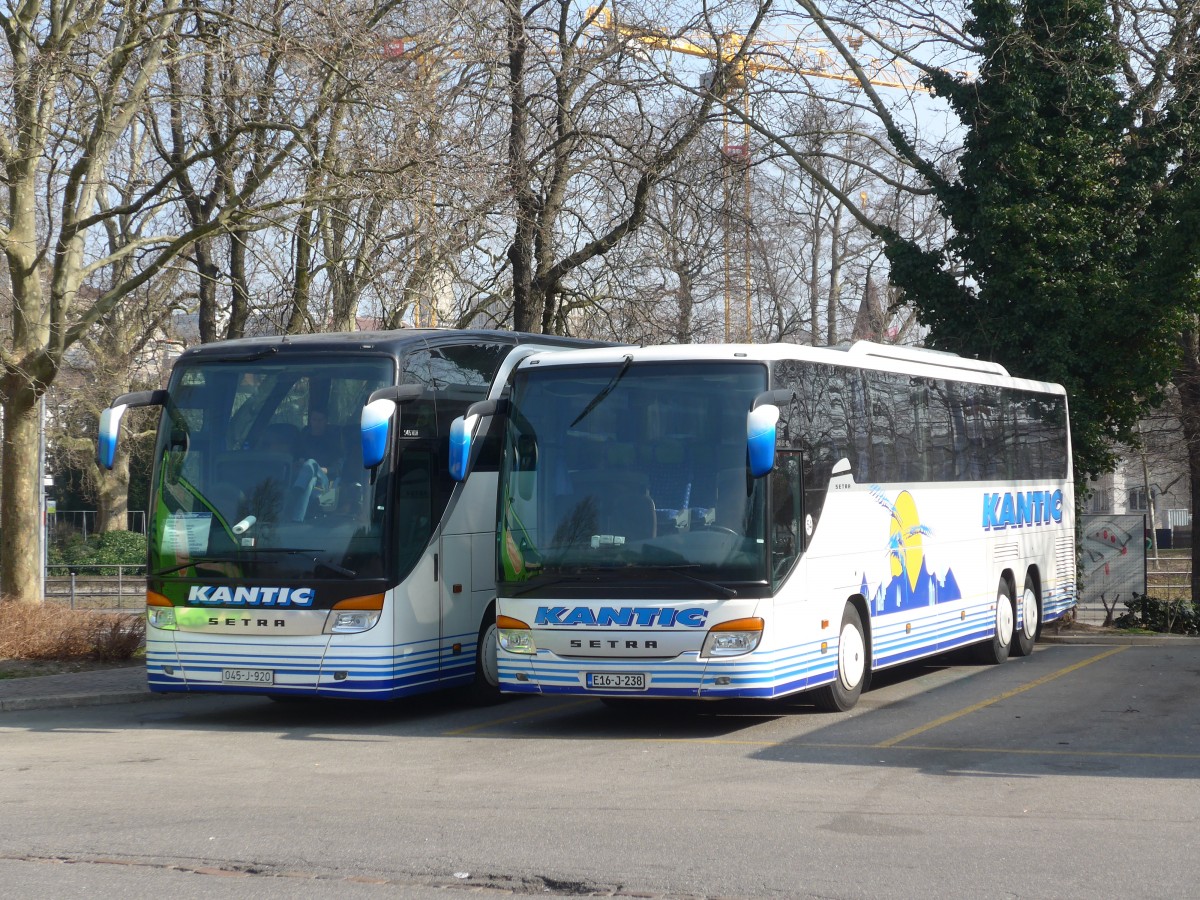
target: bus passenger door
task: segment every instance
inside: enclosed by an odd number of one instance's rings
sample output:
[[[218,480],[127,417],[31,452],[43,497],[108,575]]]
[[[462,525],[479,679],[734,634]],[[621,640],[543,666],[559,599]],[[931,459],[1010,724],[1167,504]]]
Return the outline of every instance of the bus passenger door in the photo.
[[[440,541],[441,579],[441,628],[439,662],[439,677],[441,681],[473,676],[475,661],[474,649],[479,625],[478,616],[473,612],[472,575],[472,534],[443,534]]]

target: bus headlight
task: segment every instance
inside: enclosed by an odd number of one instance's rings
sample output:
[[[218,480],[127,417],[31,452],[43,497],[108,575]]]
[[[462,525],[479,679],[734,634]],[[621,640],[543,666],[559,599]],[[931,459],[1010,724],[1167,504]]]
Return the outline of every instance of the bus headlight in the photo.
[[[174,608],[156,607],[148,607],[147,612],[148,623],[151,627],[162,630],[176,630],[176,620]]]
[[[510,653],[526,655],[536,655],[537,651],[532,632],[527,623],[508,616],[500,615],[497,618],[498,640],[500,648]]]
[[[364,632],[374,627],[381,617],[384,603],[384,594],[376,594],[348,599],[336,603],[331,610],[326,622],[325,633],[342,634]]]
[[[761,640],[765,620],[757,617],[747,617],[728,621],[714,626],[707,634],[701,651],[701,657],[728,657],[746,654],[756,649]]]
[[[147,591],[147,622],[149,626],[161,630],[177,630],[176,612],[170,600],[161,594],[151,591]]]

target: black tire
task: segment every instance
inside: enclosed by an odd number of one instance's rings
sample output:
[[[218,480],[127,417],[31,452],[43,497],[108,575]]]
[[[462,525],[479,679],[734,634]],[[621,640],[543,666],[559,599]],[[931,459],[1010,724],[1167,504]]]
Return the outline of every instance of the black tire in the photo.
[[[869,671],[869,663],[863,626],[859,612],[853,604],[847,603],[844,609],[838,640],[837,673],[834,681],[813,691],[812,698],[819,709],[828,712],[846,712],[855,706],[866,684]]]
[[[1040,628],[1041,620],[1041,606],[1036,586],[1036,582],[1031,575],[1027,575],[1019,605],[1020,623],[1014,625],[1014,638],[1011,649],[1012,655],[1022,657],[1032,654]]]
[[[468,699],[473,705],[485,706],[497,703],[503,698],[499,688],[497,654],[497,630],[494,606],[490,606],[481,625],[476,646],[475,679],[466,692]]]
[[[993,635],[990,640],[976,646],[975,655],[978,662],[989,665],[1004,663],[1010,654],[1014,642],[1015,604],[1012,587],[1007,578],[1002,577],[997,588],[995,627]]]

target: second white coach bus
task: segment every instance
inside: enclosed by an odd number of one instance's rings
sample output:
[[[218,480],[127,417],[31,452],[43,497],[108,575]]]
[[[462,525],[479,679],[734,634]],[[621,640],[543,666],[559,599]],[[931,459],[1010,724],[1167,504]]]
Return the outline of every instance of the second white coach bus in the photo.
[[[476,405],[456,424],[461,471],[477,421],[491,414],[503,431],[497,530],[499,673],[503,692],[658,698],[778,697],[809,690],[820,708],[845,711],[854,705],[873,671],[969,644],[989,663],[1031,652],[1041,624],[1062,616],[1075,605],[1074,506],[1066,395],[1060,386],[1009,377],[1001,366],[941,353],[858,342],[846,350],[780,345],[734,345],[615,348],[529,356],[512,372],[510,400]]]

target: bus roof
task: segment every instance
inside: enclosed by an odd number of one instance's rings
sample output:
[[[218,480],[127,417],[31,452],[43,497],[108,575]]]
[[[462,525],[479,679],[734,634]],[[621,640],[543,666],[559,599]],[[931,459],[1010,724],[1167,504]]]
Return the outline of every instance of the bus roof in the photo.
[[[608,347],[578,350],[568,355],[537,354],[523,361],[518,368],[525,369],[536,366],[574,366],[614,363],[630,355],[635,362],[663,362],[741,360],[765,362],[788,359],[977,383],[1004,386],[1055,394],[1065,394],[1065,390],[1058,384],[1013,377],[998,363],[976,360],[941,351],[857,341],[850,345],[839,347],[816,347],[786,343],[758,344],[709,344]]]
[[[405,328],[393,330],[319,333],[313,334],[259,336],[213,342],[189,348],[180,357],[185,360],[209,358],[216,359],[253,359],[276,353],[344,352],[362,350],[401,355],[421,346],[477,340],[512,344],[541,343],[558,347],[589,347],[606,346],[590,340],[500,330],[433,328]]]

